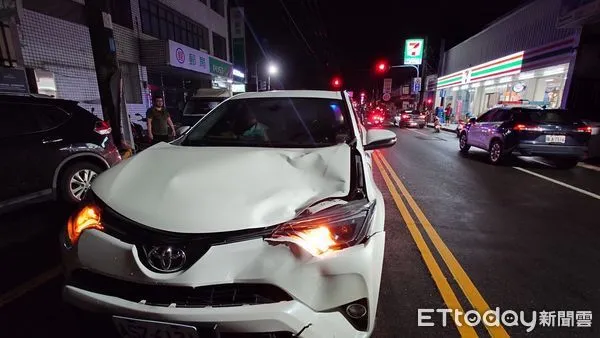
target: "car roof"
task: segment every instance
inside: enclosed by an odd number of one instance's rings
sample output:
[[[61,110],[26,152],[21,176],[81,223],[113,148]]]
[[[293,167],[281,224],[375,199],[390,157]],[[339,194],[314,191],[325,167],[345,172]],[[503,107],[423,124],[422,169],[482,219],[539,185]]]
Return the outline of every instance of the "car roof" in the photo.
[[[277,91],[249,92],[241,93],[231,97],[231,100],[245,99],[262,98],[308,98],[331,99],[342,99],[342,94],[338,91],[308,90],[279,90]]]
[[[46,104],[61,106],[77,104],[77,101],[62,99],[55,98],[50,96],[37,94],[20,94],[0,93],[0,99],[6,101],[14,102]]]

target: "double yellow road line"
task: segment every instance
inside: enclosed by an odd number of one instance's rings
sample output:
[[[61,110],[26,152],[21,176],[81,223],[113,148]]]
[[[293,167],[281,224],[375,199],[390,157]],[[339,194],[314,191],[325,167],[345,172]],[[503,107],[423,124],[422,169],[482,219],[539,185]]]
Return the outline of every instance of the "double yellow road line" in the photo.
[[[380,152],[376,151],[373,155],[374,162],[381,173],[395,203],[410,232],[443,299],[449,309],[465,312],[436,259],[424,238],[420,227],[424,230],[450,272],[452,276],[473,308],[481,315],[491,309],[452,253],[448,248],[421,209],[417,204],[388,162]],[[456,326],[462,337],[478,337],[474,328],[465,324],[461,319],[461,325]],[[510,337],[505,329],[500,325],[498,326],[485,326],[491,337]],[[418,224],[408,210],[407,204],[418,220]]]

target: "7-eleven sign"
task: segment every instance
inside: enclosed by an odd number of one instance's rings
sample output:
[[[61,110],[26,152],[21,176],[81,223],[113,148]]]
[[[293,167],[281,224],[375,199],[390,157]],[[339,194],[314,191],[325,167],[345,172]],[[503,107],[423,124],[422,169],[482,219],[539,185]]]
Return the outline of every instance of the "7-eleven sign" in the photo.
[[[404,60],[404,64],[411,65],[420,65],[422,64],[424,45],[424,39],[407,39],[405,43]]]

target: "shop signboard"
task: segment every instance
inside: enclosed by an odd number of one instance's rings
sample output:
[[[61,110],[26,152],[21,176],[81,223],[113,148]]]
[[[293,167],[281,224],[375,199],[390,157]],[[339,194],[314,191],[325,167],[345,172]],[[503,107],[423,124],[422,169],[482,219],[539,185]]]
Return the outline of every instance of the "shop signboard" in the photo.
[[[12,68],[4,67],[0,67],[0,92],[3,93],[21,94],[25,94],[29,93],[29,88],[28,86],[26,73],[24,69]]]
[[[210,68],[210,73],[213,75],[220,76],[228,78],[231,78],[233,69],[232,64],[214,57],[210,55],[210,62],[209,60]]]
[[[169,40],[168,45],[169,52],[168,55],[168,64],[172,66],[189,70],[207,74],[210,74],[209,61],[209,55],[206,53],[173,41]]]
[[[412,89],[413,93],[419,93],[421,90],[421,78],[413,78],[412,85]]]
[[[505,77],[520,73],[523,65],[523,60],[524,52],[522,51],[495,60],[451,74],[438,78],[437,83],[437,88],[440,89],[464,85],[477,82],[495,79],[501,77]]]
[[[433,91],[436,89],[437,79],[437,75],[430,75],[426,77],[426,90],[429,91]]]
[[[392,92],[392,79],[390,78],[385,78],[383,81],[383,92],[384,94],[388,93],[388,94]]]
[[[245,13],[243,7],[232,7],[230,13],[231,41],[232,58],[232,62],[235,66],[245,70],[247,69],[246,54],[245,31]]]
[[[424,47],[424,39],[408,39],[405,41],[404,60],[404,65],[421,65],[422,63]]]

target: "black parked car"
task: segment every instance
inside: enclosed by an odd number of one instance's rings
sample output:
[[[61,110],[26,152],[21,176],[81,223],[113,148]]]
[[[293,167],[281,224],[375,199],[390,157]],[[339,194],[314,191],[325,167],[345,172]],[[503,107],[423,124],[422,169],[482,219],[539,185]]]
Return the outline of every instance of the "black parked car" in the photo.
[[[504,158],[513,153],[517,153],[523,156],[538,156],[547,158],[554,161],[558,167],[567,169],[576,166],[578,162],[586,156],[588,142],[591,136],[592,129],[567,111],[560,109],[546,109],[535,107],[526,106],[522,107],[505,107],[495,108],[487,112],[476,119],[471,119],[461,132],[459,145],[462,152],[466,154],[471,146],[489,151],[489,161],[494,164],[500,163]]]
[[[0,169],[0,213],[20,205],[57,198],[72,203],[79,202],[92,181],[97,175],[120,161],[121,157],[110,136],[111,129],[109,125],[78,105],[77,102],[40,96],[0,95],[0,153],[2,157]]]

